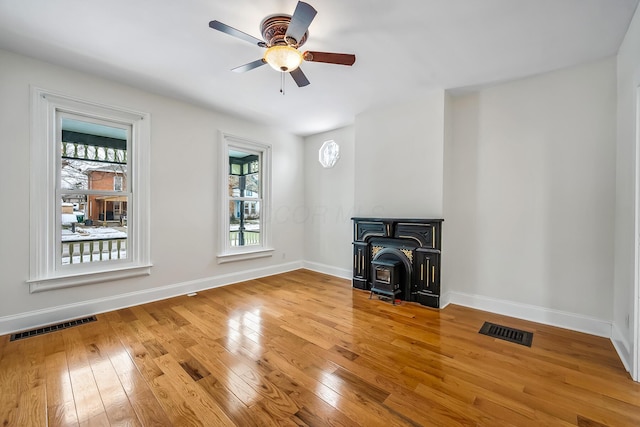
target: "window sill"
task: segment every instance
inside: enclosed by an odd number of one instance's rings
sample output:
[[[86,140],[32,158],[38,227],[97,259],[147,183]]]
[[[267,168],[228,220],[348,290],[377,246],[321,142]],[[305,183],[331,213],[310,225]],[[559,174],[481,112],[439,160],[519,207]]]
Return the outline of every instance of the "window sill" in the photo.
[[[261,248],[254,250],[246,251],[235,253],[226,253],[217,255],[217,260],[219,264],[238,261],[267,257],[273,256],[274,249],[270,248]]]
[[[110,281],[151,274],[151,264],[147,264],[121,268],[114,270],[100,271],[74,274],[56,275],[58,276],[27,280],[30,288],[30,293],[34,293],[77,286]]]

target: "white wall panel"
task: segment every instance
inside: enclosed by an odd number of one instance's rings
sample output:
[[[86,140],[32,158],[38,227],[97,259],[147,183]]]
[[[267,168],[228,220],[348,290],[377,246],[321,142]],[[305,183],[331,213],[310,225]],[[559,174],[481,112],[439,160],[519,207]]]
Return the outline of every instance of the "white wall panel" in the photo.
[[[443,250],[447,261],[443,281],[448,290],[583,315],[607,321],[612,319],[613,245],[615,184],[615,58],[504,84],[453,98],[453,135],[446,148],[445,221]]]

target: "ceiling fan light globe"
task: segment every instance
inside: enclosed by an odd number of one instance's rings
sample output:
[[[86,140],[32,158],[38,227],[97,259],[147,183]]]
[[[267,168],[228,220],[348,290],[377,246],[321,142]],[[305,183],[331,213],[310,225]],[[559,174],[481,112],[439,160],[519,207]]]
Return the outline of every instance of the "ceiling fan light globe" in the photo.
[[[296,49],[290,46],[279,45],[277,46],[273,46],[267,49],[264,56],[264,60],[274,69],[281,72],[291,72],[299,67],[303,59],[302,54]]]

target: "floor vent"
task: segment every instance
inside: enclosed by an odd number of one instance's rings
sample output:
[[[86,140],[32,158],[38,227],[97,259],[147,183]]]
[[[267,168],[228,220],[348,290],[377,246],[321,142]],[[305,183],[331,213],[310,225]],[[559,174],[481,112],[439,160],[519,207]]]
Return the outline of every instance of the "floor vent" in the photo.
[[[532,346],[533,333],[495,324],[486,321],[478,333],[512,342],[530,347]]]
[[[15,341],[17,340],[49,333],[92,322],[97,321],[96,316],[92,316],[84,318],[73,320],[54,325],[51,325],[27,331],[17,333],[10,335],[10,341]]]

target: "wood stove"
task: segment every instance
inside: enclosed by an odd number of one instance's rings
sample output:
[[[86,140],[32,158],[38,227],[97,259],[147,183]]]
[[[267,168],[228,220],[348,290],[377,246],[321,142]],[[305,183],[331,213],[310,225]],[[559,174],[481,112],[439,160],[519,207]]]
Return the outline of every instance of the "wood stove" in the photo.
[[[370,298],[375,294],[382,295],[391,298],[393,304],[395,304],[396,296],[403,292],[400,288],[400,274],[401,262],[396,260],[377,259],[372,262],[372,282]]]
[[[353,248],[354,252],[353,265],[353,287],[390,297],[394,300],[398,298],[405,301],[413,301],[431,307],[440,308],[440,280],[441,228],[443,219],[362,218],[353,217],[354,231]]]

